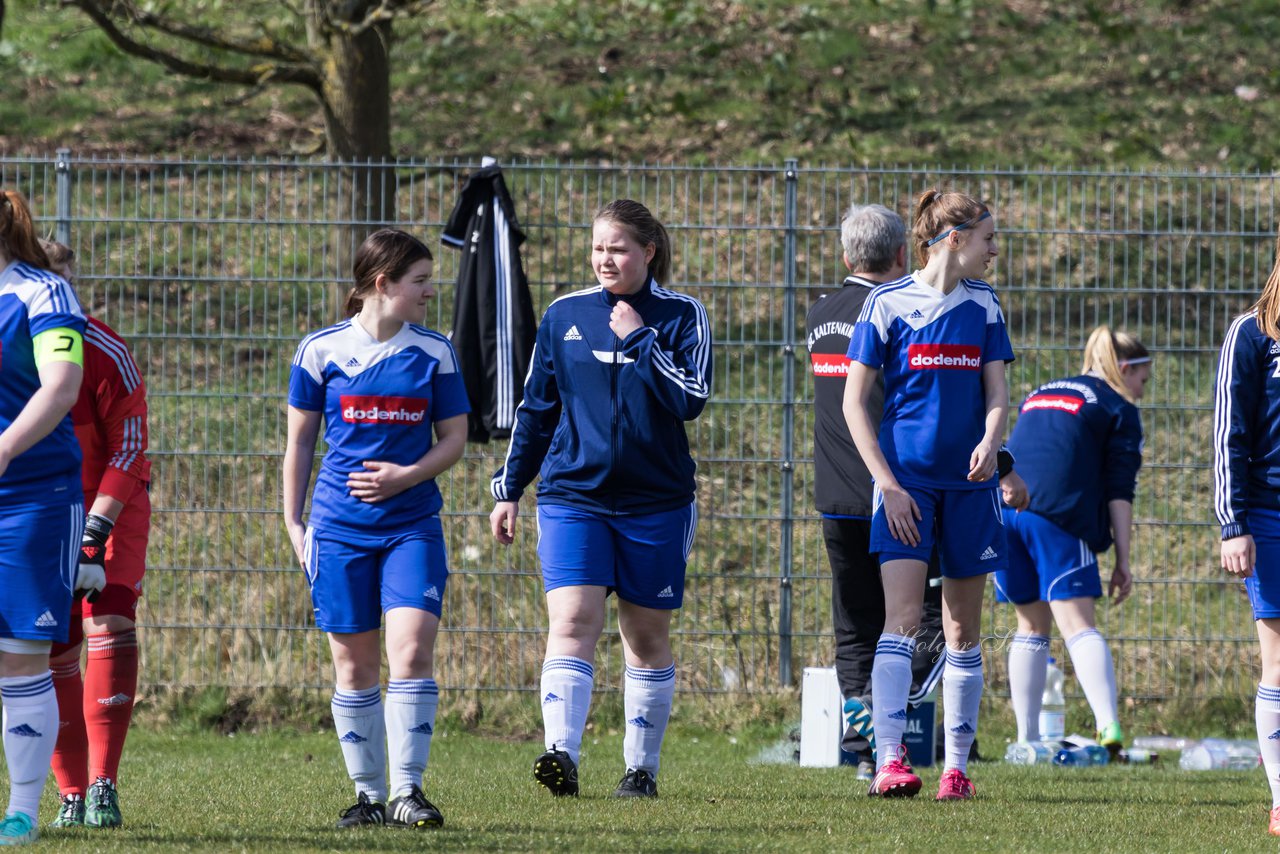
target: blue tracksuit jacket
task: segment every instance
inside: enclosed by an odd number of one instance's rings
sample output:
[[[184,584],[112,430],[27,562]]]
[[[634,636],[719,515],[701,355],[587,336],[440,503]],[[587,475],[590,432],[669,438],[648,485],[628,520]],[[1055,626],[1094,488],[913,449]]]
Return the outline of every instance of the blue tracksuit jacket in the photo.
[[[1250,533],[1247,517],[1250,506],[1280,511],[1280,344],[1266,336],[1259,328],[1253,312],[1238,317],[1230,324],[1222,347],[1215,389],[1214,446],[1215,510],[1223,540]]]
[[[699,416],[710,395],[712,344],[705,308],[695,299],[650,282],[635,294],[618,297],[597,286],[559,298],[548,307],[538,329],[532,362],[504,463],[491,480],[491,493],[497,501],[517,501],[536,473],[542,475],[537,493],[540,503],[570,505],[594,511],[618,514],[653,514],[687,505],[694,498],[694,465],[683,423]],[[609,327],[610,312],[620,298],[632,304],[645,325],[622,341]]]

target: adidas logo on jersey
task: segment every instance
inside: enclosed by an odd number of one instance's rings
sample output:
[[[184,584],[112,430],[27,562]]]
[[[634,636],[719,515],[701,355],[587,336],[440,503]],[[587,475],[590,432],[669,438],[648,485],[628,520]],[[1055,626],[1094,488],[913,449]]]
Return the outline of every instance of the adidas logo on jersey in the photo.
[[[988,546],[980,556],[980,560],[988,560],[997,558],[998,556],[997,552],[992,547]]]
[[[118,693],[110,697],[97,699],[98,704],[109,706],[123,705],[128,703],[133,699],[125,693]]]
[[[959,725],[951,728],[951,732],[957,734],[971,734],[975,732],[974,728],[966,721]]]
[[[552,692],[548,692],[543,698],[542,703],[544,705],[557,702],[564,702],[563,698],[557,695]]]
[[[642,716],[638,716],[627,721],[628,725],[629,725],[644,729],[653,728],[653,724],[649,722]]]
[[[35,627],[55,627],[59,624],[57,621],[49,610],[45,610],[35,621]]]
[[[924,315],[919,309],[915,309],[908,317],[910,319],[923,319]]]
[[[360,367],[360,362],[356,357],[352,357],[344,366],[350,368],[355,367]]]
[[[896,711],[889,713],[888,718],[891,720],[906,720],[907,716],[906,711],[901,709]]]
[[[24,737],[37,738],[42,737],[43,734],[36,730],[26,723],[22,723],[8,730],[9,733],[17,736]]]
[[[349,731],[339,738],[340,743],[355,744],[363,743],[368,741],[368,738],[361,736],[353,731]]]
[[[433,600],[440,601],[440,596],[436,586],[433,585],[425,590],[423,594],[424,598]]]
[[[429,722],[424,721],[423,723],[409,729],[408,731],[412,733],[431,735],[433,732],[433,728]]]
[[[673,588],[669,585],[657,594],[657,598],[673,598],[674,596],[672,589]]]
[[[563,337],[563,341],[573,341],[582,340],[583,338],[576,325],[573,325],[570,329]]]

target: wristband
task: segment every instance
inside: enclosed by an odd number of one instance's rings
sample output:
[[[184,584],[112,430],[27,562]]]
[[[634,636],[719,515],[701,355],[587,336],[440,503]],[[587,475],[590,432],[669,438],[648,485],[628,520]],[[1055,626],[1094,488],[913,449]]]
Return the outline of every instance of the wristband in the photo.
[[[111,520],[99,514],[89,513],[85,521],[82,544],[87,543],[98,546],[104,546],[114,526]]]
[[[1012,472],[1015,464],[1015,459],[1013,454],[1007,447],[1002,445],[997,454],[997,469],[998,477],[1001,479]]]

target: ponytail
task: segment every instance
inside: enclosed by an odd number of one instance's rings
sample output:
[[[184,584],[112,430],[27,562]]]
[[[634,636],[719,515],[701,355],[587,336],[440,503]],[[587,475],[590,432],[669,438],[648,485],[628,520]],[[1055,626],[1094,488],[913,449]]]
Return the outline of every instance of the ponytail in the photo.
[[[4,190],[0,192],[0,251],[11,261],[18,260],[48,270],[52,266],[41,244],[26,200],[18,191]]]
[[[1130,402],[1135,402],[1124,381],[1122,369],[1127,366],[1151,360],[1149,351],[1138,339],[1122,331],[1113,332],[1105,324],[1094,329],[1085,346],[1082,372],[1095,374],[1102,377],[1112,388]]]
[[[1255,316],[1259,329],[1273,341],[1280,341],[1280,233],[1278,233],[1276,243],[1276,261],[1266,282],[1260,297],[1250,310]]]
[[[936,242],[949,228],[958,230],[971,227],[990,214],[988,207],[976,198],[957,192],[943,192],[936,188],[928,188],[918,197],[912,233],[916,255],[922,262],[927,261],[930,251],[930,244]]]

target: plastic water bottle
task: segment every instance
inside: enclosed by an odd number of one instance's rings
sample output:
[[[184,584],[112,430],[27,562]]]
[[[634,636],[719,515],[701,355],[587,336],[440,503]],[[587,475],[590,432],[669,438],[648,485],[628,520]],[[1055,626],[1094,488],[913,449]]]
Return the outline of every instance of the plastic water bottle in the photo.
[[[1109,754],[1105,747],[1098,745],[1087,745],[1083,746],[1065,747],[1056,753],[1053,760],[1054,764],[1062,766],[1075,766],[1079,767],[1101,765],[1109,763]]]
[[[1029,765],[1048,764],[1053,760],[1054,750],[1048,745],[1041,741],[1030,742],[1024,741],[1009,744],[1004,758],[1007,763],[1019,765]]]
[[[1181,754],[1179,765],[1182,770],[1250,770],[1257,767],[1259,760],[1259,751],[1254,743],[1244,740],[1233,741],[1223,739],[1209,738],[1186,747]]]
[[[1127,764],[1157,764],[1159,760],[1159,754],[1150,749],[1136,746],[1128,749],[1122,749],[1119,753],[1119,762]]]
[[[1053,758],[1053,764],[1061,766],[1069,766],[1080,767],[1092,765],[1092,759],[1088,751],[1085,747],[1070,747],[1060,749]]]
[[[1065,734],[1065,717],[1064,674],[1057,666],[1054,658],[1049,656],[1046,671],[1046,679],[1039,719],[1040,736],[1042,740],[1053,742],[1062,740]]]

